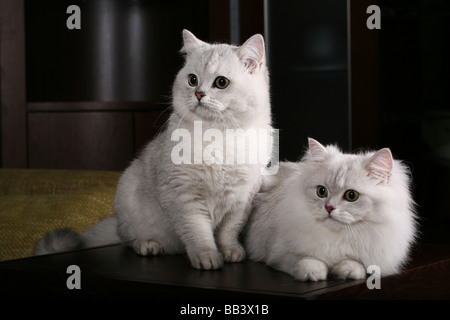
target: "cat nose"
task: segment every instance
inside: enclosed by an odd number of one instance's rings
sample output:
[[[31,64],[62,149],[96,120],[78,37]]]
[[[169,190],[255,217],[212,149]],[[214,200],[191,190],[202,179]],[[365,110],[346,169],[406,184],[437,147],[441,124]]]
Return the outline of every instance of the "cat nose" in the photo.
[[[201,92],[195,92],[195,94],[199,102],[205,95],[205,93]]]
[[[326,209],[329,214],[335,209],[333,206],[327,206],[329,205],[325,206]]]

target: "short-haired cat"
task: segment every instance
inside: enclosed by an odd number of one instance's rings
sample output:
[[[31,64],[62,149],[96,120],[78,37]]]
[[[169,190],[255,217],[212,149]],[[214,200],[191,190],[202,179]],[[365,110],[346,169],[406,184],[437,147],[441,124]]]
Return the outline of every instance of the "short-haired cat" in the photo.
[[[253,35],[241,46],[218,43],[210,44],[200,40],[187,30],[183,30],[183,47],[181,51],[185,56],[185,63],[175,78],[173,89],[173,110],[165,129],[147,145],[120,177],[114,202],[115,217],[104,220],[81,236],[69,230],[52,232],[38,243],[34,253],[38,254],[128,240],[132,241],[134,250],[141,255],[173,254],[186,252],[193,267],[201,269],[216,269],[222,267],[224,261],[237,262],[245,259],[245,250],[237,239],[247,220],[253,197],[260,187],[262,170],[266,165],[271,153],[271,141],[267,138],[267,157],[258,157],[256,163],[210,163],[201,159],[203,154],[196,151],[211,147],[211,137],[205,138],[206,132],[222,133],[225,138],[229,129],[259,132],[263,131],[270,135],[271,127],[271,116],[269,92],[269,78],[265,60],[265,45],[262,35]],[[191,154],[180,156],[201,161],[179,163],[179,157],[174,161],[174,152],[179,144],[179,132],[188,133],[192,139]],[[216,152],[225,153],[231,151],[216,142]],[[201,125],[203,131],[198,139],[195,127]],[[223,154],[218,158],[225,159]]]

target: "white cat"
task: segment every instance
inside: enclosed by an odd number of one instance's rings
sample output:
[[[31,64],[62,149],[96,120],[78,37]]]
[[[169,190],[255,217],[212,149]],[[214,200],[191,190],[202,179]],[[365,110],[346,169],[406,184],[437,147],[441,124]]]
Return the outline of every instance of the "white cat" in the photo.
[[[84,247],[122,240],[133,240],[133,249],[141,255],[173,254],[187,252],[193,267],[201,269],[216,269],[222,267],[224,261],[237,262],[245,259],[245,251],[237,239],[247,220],[254,194],[259,190],[261,182],[261,169],[266,165],[271,149],[269,138],[266,158],[254,163],[232,163],[203,161],[201,151],[211,147],[211,136],[206,139],[206,130],[212,129],[226,137],[228,129],[242,129],[243,136],[247,130],[262,130],[270,134],[271,120],[268,71],[266,66],[264,40],[261,35],[254,35],[239,47],[226,44],[209,44],[198,39],[187,30],[183,30],[185,64],[176,77],[173,87],[173,111],[165,129],[151,142],[144,149],[125,171],[119,181],[114,202],[116,216],[105,220],[79,237],[71,231],[56,232],[59,236],[49,235],[38,244],[35,252],[39,254],[51,251],[70,236],[79,239]],[[213,160],[225,159],[230,152],[223,143],[216,143],[214,152],[209,153]],[[180,150],[180,133],[188,133],[192,139],[192,148]],[[200,124],[203,131],[199,134],[194,128]],[[246,152],[259,152],[247,146]],[[69,240],[74,248],[77,242]],[[178,164],[180,158],[187,161]],[[65,244],[59,250],[70,247]]]
[[[410,178],[406,166],[399,161],[393,159],[389,149],[359,154],[343,154],[334,146],[325,147],[313,139],[309,139],[309,150],[301,161],[295,163],[285,162],[281,164],[277,175],[265,177],[261,191],[255,196],[254,209],[245,232],[245,246],[249,258],[265,262],[272,267],[288,273],[298,280],[325,280],[330,273],[340,278],[361,279],[365,277],[368,265],[378,265],[382,275],[390,275],[398,272],[407,260],[411,246],[417,235],[417,226],[413,200],[410,193]]]

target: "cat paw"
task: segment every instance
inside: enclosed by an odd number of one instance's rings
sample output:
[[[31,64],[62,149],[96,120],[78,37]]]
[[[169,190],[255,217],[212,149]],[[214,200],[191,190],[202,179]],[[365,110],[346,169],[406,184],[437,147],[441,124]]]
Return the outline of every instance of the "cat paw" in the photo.
[[[335,265],[331,271],[331,273],[335,275],[337,278],[342,279],[362,279],[366,278],[366,271],[364,267],[359,262],[352,260],[344,260]]]
[[[328,269],[325,263],[319,260],[311,258],[304,258],[298,262],[295,269],[293,273],[294,278],[298,280],[305,281],[309,280],[312,281],[325,280],[327,279]]]
[[[133,248],[136,253],[143,256],[151,255],[156,256],[154,255],[159,255],[164,253],[164,248],[157,242],[153,240],[142,240],[136,239],[133,244]]]
[[[241,245],[237,244],[235,245],[227,246],[223,246],[221,249],[222,254],[225,261],[226,262],[240,262],[244,260],[245,260],[246,254],[244,249]]]
[[[221,253],[217,251],[204,251],[198,253],[192,254],[189,256],[192,266],[197,269],[211,270],[215,270],[223,267],[223,258]]]

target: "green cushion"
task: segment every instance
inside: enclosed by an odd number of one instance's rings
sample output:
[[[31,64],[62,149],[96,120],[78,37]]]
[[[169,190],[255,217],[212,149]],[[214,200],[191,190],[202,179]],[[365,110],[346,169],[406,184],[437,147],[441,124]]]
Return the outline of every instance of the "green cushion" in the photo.
[[[70,227],[80,233],[93,226],[106,217],[113,216],[113,202],[116,186],[121,173],[101,171],[15,169],[0,169],[0,261],[32,256],[36,242],[42,238],[46,233],[56,228]]]

